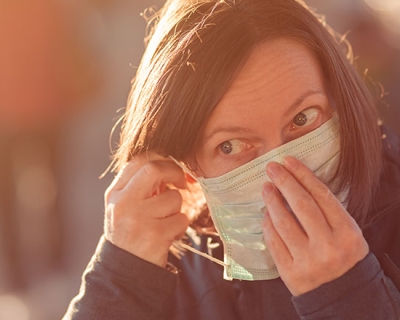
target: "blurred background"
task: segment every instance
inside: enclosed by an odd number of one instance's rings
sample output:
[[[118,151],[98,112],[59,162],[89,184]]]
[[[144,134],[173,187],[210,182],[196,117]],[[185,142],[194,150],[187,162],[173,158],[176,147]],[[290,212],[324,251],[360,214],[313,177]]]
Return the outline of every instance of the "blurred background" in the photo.
[[[125,105],[131,81],[144,49],[143,39],[146,25],[141,13],[149,6],[161,7],[163,0],[36,0],[0,1],[0,320],[41,320],[60,319],[74,295],[78,292],[81,274],[89,260],[102,233],[103,207],[103,194],[112,178],[111,173],[99,180],[110,161],[110,145],[115,146],[118,134],[110,139],[110,132]],[[368,68],[368,75],[381,84],[384,89],[386,103],[381,106],[382,119],[400,134],[400,0],[346,0],[326,1],[308,0],[307,3],[325,15],[328,23],[340,33],[348,33],[361,72]]]

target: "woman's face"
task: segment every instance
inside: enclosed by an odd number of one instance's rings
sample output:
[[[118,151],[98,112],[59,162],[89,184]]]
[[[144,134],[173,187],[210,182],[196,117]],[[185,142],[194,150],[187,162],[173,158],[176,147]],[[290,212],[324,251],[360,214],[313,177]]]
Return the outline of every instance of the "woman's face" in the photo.
[[[208,178],[220,176],[283,144],[299,137],[317,128],[332,116],[332,109],[325,86],[323,72],[315,53],[303,44],[290,39],[281,38],[258,45],[255,49],[222,99],[216,107],[207,122],[203,133],[200,138],[196,156],[198,167],[196,174]]]

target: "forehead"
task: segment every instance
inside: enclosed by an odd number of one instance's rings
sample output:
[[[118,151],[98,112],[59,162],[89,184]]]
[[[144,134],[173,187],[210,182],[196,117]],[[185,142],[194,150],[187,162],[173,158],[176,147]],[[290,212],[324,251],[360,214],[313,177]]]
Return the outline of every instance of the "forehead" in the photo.
[[[315,53],[305,45],[295,40],[284,38],[280,38],[264,42],[255,47],[247,60],[229,88],[215,108],[207,122],[205,130],[219,122],[234,121],[237,114],[240,121],[244,121],[252,110],[262,111],[267,115],[271,113],[276,114],[284,113],[296,99],[306,92],[324,92],[324,78],[322,68]]]

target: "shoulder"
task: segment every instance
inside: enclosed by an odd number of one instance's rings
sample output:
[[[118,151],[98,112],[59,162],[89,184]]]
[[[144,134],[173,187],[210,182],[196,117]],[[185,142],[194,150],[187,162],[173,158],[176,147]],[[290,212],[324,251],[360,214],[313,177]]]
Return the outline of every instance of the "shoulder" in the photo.
[[[370,214],[372,218],[371,222],[391,211],[394,209],[399,208],[400,204],[400,137],[388,128],[382,126],[382,171],[378,188],[372,204],[372,209]]]
[[[372,208],[369,214],[370,221],[363,229],[363,233],[369,244],[371,249],[378,258],[384,253],[387,253],[398,266],[400,266],[400,140],[399,136],[389,130],[388,128],[382,127],[383,141],[383,167],[379,185],[372,203]]]

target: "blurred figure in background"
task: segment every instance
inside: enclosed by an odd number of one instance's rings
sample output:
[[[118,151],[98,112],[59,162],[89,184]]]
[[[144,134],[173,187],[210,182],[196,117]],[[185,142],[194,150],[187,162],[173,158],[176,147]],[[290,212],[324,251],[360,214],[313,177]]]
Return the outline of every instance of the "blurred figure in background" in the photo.
[[[122,0],[117,3],[106,0],[77,1],[41,0],[33,2],[24,0],[16,2],[0,2],[0,159],[1,163],[0,238],[0,319],[41,320],[60,318],[79,284],[77,277],[87,261],[87,257],[102,231],[102,207],[101,200],[109,178],[97,179],[108,165],[110,149],[108,139],[118,110],[124,105],[129,89],[129,82],[135,73],[135,68],[144,49],[143,40],[145,21],[139,14],[151,4],[147,1]],[[150,3],[156,6],[159,0]]]
[[[73,28],[74,14],[70,7],[53,0],[42,0],[32,1],[0,1],[0,197],[0,292],[21,291],[27,289],[34,279],[41,279],[53,271],[61,267],[63,234],[61,224],[61,212],[57,201],[59,186],[58,172],[59,166],[60,134],[67,121],[83,106],[83,102],[96,92],[101,76],[94,68],[94,60],[82,38]]]

